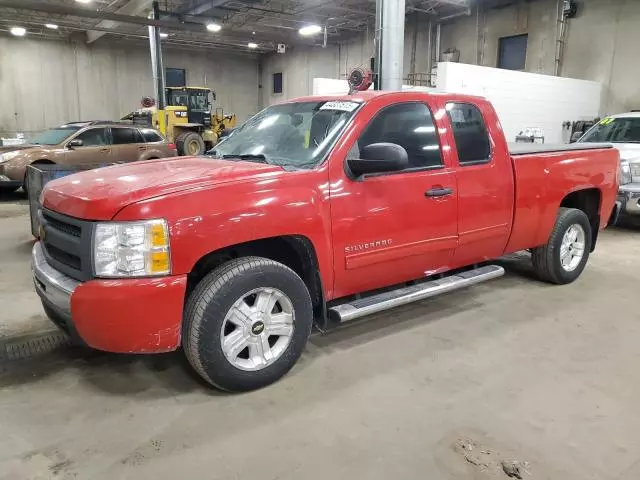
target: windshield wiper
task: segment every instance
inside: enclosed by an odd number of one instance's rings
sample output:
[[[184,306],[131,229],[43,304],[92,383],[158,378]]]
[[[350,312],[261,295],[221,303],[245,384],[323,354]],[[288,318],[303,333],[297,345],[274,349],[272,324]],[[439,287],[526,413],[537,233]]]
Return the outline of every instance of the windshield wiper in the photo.
[[[254,161],[258,161],[261,163],[269,163],[269,162],[264,154],[225,154],[220,158],[227,159],[238,158],[242,160]]]

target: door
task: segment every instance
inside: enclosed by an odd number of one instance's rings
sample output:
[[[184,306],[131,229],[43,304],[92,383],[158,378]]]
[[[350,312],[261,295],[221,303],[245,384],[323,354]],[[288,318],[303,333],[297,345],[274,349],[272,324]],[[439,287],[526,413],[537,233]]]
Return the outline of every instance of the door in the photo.
[[[138,129],[129,127],[120,127],[112,126],[111,131],[114,153],[114,161],[119,162],[130,162],[145,158],[147,147]]]
[[[75,136],[69,139],[65,155],[66,164],[77,165],[81,164],[98,165],[108,164],[112,162],[112,147],[110,143],[107,129],[103,127],[98,127],[94,128],[89,128],[79,133]],[[78,146],[68,146],[72,140],[78,140],[82,141],[82,145]]]
[[[457,243],[457,204],[455,174],[443,159],[439,136],[430,110],[426,103],[416,101],[393,104],[373,110],[378,112],[361,131],[346,157],[358,158],[362,148],[372,143],[389,142],[402,146],[408,153],[409,167],[403,171],[366,176],[355,179],[346,174],[342,164],[331,170],[330,195],[335,267],[335,297],[342,296],[419,278],[447,270]],[[367,118],[369,114],[364,110],[357,115]]]
[[[488,103],[480,102],[476,105],[464,102],[451,102],[446,104],[446,119],[450,124],[451,142],[456,148],[451,150],[455,161],[458,190],[458,206],[460,214],[458,220],[458,246],[454,258],[454,265],[458,267],[499,257],[503,254],[510,234],[513,215],[514,187],[511,159],[504,142],[494,143],[491,139],[503,137],[496,115]]]

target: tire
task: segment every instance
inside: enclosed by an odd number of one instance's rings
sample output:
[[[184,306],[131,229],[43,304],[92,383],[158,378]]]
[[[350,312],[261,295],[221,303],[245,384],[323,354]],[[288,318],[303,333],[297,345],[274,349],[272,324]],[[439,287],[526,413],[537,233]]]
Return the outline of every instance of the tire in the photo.
[[[21,187],[10,187],[2,186],[0,183],[0,195],[6,194],[10,194],[16,191],[16,190]]]
[[[182,155],[196,156],[204,154],[205,150],[205,143],[201,136],[195,132],[182,132],[176,139],[176,145],[179,155],[184,156]]]
[[[227,262],[211,272],[201,280],[187,300],[183,325],[183,347],[189,363],[204,380],[222,390],[236,392],[254,390],[273,383],[285,375],[294,365],[301,355],[312,329],[313,313],[310,295],[302,279],[292,270],[283,264],[262,257],[244,257]],[[266,318],[275,318],[280,313],[290,317],[286,329],[290,328],[289,336],[267,335],[275,327]],[[279,299],[266,314],[259,314],[258,295],[273,296]],[[233,314],[240,310],[248,312],[250,308],[251,317]],[[223,342],[225,338],[233,348],[223,349]],[[244,328],[234,323],[242,317]],[[255,304],[248,304],[255,294]],[[230,342],[234,334],[239,341]],[[259,350],[262,355],[252,355]]]
[[[28,180],[28,176],[25,172],[25,175],[23,181],[22,189],[27,199],[29,199]]]
[[[588,260],[591,249],[592,239],[592,229],[588,218],[584,212],[577,209],[561,207],[554,227],[546,245],[532,249],[532,262],[533,268],[538,278],[543,281],[556,284],[569,284],[578,278],[584,269]],[[583,230],[584,242],[573,242],[573,246],[583,243],[582,255],[577,263],[564,266],[561,258],[563,251],[563,240],[571,228],[572,232]],[[570,251],[576,251],[577,247],[572,247]]]

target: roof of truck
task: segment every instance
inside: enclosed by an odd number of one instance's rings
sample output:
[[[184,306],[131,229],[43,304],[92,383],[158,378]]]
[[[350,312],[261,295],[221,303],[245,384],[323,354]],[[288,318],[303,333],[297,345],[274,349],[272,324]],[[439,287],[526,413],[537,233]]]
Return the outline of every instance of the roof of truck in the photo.
[[[604,118],[636,118],[640,117],[640,111],[631,111],[633,112],[620,113],[618,114],[608,115]]]
[[[316,101],[347,101],[366,102],[377,97],[388,96],[392,95],[397,96],[410,95],[414,96],[417,94],[434,97],[444,97],[461,101],[466,100],[476,100],[487,101],[484,97],[462,94],[445,92],[414,90],[391,91],[377,90],[366,90],[368,91],[356,92],[350,95],[346,94],[322,95],[309,96],[294,98],[281,103],[287,103],[307,101],[311,102]]]

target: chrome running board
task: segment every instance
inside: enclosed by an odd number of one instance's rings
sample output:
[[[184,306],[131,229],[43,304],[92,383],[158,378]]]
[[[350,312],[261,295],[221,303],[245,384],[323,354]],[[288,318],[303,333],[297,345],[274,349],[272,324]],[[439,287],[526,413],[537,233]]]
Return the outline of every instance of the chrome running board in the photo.
[[[378,312],[425,299],[500,277],[505,273],[504,268],[496,265],[487,265],[481,267],[415,285],[404,287],[363,298],[356,299],[349,302],[331,307],[327,310],[331,319],[338,322],[345,322]]]

